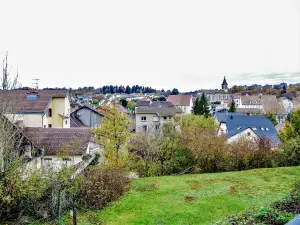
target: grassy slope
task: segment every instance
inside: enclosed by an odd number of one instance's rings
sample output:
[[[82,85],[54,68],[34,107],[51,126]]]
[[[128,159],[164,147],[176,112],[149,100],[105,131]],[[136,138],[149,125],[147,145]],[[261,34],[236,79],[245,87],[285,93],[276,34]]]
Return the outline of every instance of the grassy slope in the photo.
[[[247,209],[254,207],[260,207],[277,200],[287,195],[293,183],[300,178],[300,167],[288,167],[290,168],[260,169],[238,172],[208,174],[176,176],[145,178],[136,179],[133,183],[131,191],[119,201],[102,211],[80,215],[79,220],[80,224],[96,224],[96,222],[101,221],[105,224],[210,224],[217,220]]]

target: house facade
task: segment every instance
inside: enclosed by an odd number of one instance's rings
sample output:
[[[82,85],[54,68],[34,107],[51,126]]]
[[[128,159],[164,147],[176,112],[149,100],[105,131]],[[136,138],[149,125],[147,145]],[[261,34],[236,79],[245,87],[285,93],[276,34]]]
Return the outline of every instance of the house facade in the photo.
[[[169,122],[173,122],[174,120],[173,119],[179,111],[172,103],[168,102],[161,102],[158,101],[154,102],[149,102],[149,104],[148,105],[144,104],[143,106],[137,106],[135,109],[136,117],[135,115],[136,123],[136,132],[144,132],[148,131],[153,132],[151,131],[156,132],[160,131],[162,124]]]
[[[36,90],[32,91],[20,90],[15,90],[13,91],[0,91],[0,101],[7,102],[6,110],[5,114],[10,121],[17,124],[22,127],[58,128],[70,128],[70,103],[69,94],[67,90]]]
[[[33,143],[33,147],[36,151],[40,153],[40,156],[31,161],[28,165],[33,169],[38,169],[47,170],[51,168],[58,170],[64,166],[69,166],[77,164],[83,161],[82,157],[85,154],[93,154],[99,151],[99,147],[91,138],[90,129],[86,128],[71,128],[67,129],[57,128],[24,128],[23,132],[26,137]]]
[[[104,115],[95,109],[92,108],[88,106],[85,105],[79,108],[71,114],[71,127],[82,127],[82,123],[85,127],[96,128],[100,126],[101,126],[101,122]],[[79,123],[77,122],[80,121]]]
[[[182,110],[183,113],[187,114],[192,113],[193,107],[193,99],[191,95],[184,95],[180,94],[178,95],[169,95],[167,100],[177,107],[178,109]]]
[[[226,136],[228,143],[232,143],[242,139],[245,139],[251,141],[257,141],[257,139],[262,138],[268,140],[272,148],[277,148],[280,142],[278,137],[277,132],[272,122],[267,117],[263,116],[248,116],[236,114],[232,114],[226,118],[226,115],[224,116],[219,125],[218,134]]]

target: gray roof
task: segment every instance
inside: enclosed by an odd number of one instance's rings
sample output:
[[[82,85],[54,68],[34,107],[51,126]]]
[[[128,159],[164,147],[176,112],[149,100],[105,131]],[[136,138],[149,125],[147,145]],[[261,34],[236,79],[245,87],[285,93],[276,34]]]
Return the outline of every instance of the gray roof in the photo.
[[[228,133],[228,137],[231,137],[249,128],[260,137],[263,137],[270,140],[273,145],[278,145],[280,141],[277,135],[277,132],[274,125],[273,124],[267,117],[263,116],[244,116],[238,115],[240,116],[231,116],[227,118],[226,122],[225,122],[227,127]]]
[[[86,128],[24,128],[23,132],[28,139],[33,142],[34,145],[38,148],[44,148],[45,152],[45,155],[55,155],[62,152],[66,152],[72,155],[81,155],[85,153],[87,149],[91,136],[90,129]]]
[[[175,116],[177,111],[175,107],[171,108],[165,107],[137,107],[135,112],[137,113],[135,114],[156,114],[160,116]]]

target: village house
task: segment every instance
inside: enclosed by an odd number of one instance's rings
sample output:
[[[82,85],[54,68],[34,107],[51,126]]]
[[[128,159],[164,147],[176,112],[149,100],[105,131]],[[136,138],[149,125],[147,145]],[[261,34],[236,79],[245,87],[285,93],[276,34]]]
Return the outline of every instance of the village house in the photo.
[[[183,113],[188,114],[192,112],[193,108],[193,99],[191,95],[186,95],[180,94],[178,95],[169,95],[167,100],[177,107],[177,108],[181,109]]]
[[[261,95],[241,96],[240,95],[240,99],[235,99],[235,101],[239,101],[240,104],[238,106],[236,111],[241,112],[248,115],[265,115],[269,113],[270,113],[274,114],[278,123],[284,123],[288,115],[288,111],[286,111],[284,107],[283,102],[279,101],[275,95],[263,95],[259,94]]]
[[[71,128],[67,129],[57,128],[35,128],[24,128],[23,132],[26,138],[31,141],[32,147],[36,149],[36,152],[39,152],[39,157],[34,158],[29,164],[31,168],[36,169],[44,169],[46,170],[50,168],[59,169],[64,166],[69,166],[77,164],[83,161],[82,157],[85,154],[93,154],[99,150],[99,146],[91,139],[90,129],[86,128]]]
[[[182,111],[176,108],[171,102],[163,101],[153,101],[155,102],[147,101],[142,101],[137,104],[137,105],[135,109],[136,117],[136,132],[156,131],[156,132],[160,131],[160,129],[163,123],[169,122],[173,122],[173,118],[175,117],[177,113],[182,113]]]
[[[271,148],[277,148],[280,142],[278,137],[277,132],[273,124],[269,119],[264,116],[252,116],[238,115],[232,114],[227,117],[227,115],[223,115],[223,119],[219,119],[220,121],[218,132],[218,134],[226,136],[228,143],[232,143],[242,139],[244,139],[258,143],[257,142],[259,138],[263,138],[269,141]]]
[[[70,120],[71,122],[71,127],[85,127],[96,128],[100,126],[101,126],[101,121],[104,116],[102,113],[93,108],[86,105],[84,105],[72,113],[71,114]]]
[[[4,114],[10,121],[17,124],[22,127],[26,127],[55,128],[70,128],[70,103],[69,94],[67,90],[33,90],[29,91],[25,90],[11,90],[9,91],[0,91],[0,100],[2,104],[5,103],[6,105],[3,110],[5,110]]]

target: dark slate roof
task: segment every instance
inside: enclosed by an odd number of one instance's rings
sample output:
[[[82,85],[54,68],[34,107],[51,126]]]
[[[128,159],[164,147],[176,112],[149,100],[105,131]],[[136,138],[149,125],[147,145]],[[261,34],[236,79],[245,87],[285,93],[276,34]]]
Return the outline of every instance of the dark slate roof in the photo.
[[[147,106],[149,106],[151,102],[149,101],[138,101],[136,105],[136,107]]]
[[[228,117],[233,116],[241,116],[245,115],[243,113],[235,112],[217,112],[219,111],[215,112],[215,116],[216,118],[219,123],[221,122],[225,122],[228,118]]]
[[[170,102],[166,101],[156,101],[152,102],[149,106],[152,107],[163,107],[172,108],[176,107]]]
[[[34,112],[39,113],[44,113],[47,108],[49,103],[52,98],[64,98],[69,95],[68,94],[68,90],[37,90],[36,92],[32,92],[27,90],[11,90],[7,91],[0,91],[0,100],[3,101],[8,102],[7,104],[8,108],[7,109],[13,111],[11,112],[30,113]],[[31,93],[36,93],[37,95],[37,99],[35,100],[28,100],[26,95]]]
[[[55,155],[61,152],[68,152],[69,155],[81,155],[85,153],[87,149],[91,136],[90,129],[86,128],[24,128],[24,133],[27,138],[38,148],[44,148],[45,152],[45,155]]]
[[[172,108],[168,107],[137,107],[136,110],[136,114],[157,114],[159,116],[175,116],[177,111],[175,107]]]
[[[71,128],[78,127],[87,127],[86,125],[81,122],[81,120],[80,120],[76,117],[74,113],[71,113],[70,118],[70,126]]]
[[[225,75],[223,81],[222,85],[228,85],[226,80]]]
[[[103,117],[104,117],[104,114],[96,109],[95,109],[91,106],[85,104],[85,105],[82,106],[73,112],[75,114],[80,110],[84,108],[88,109],[98,114]]]
[[[272,143],[277,144],[279,144],[279,139],[277,135],[277,132],[274,125],[273,124],[267,117],[263,116],[244,116],[238,115],[240,116],[231,116],[227,118],[226,122],[225,122],[227,127],[228,133],[228,137],[231,137],[249,128],[260,137],[263,137],[269,139]]]

